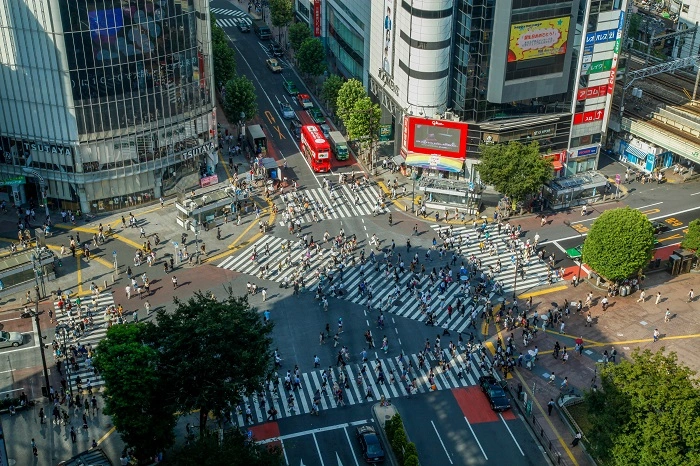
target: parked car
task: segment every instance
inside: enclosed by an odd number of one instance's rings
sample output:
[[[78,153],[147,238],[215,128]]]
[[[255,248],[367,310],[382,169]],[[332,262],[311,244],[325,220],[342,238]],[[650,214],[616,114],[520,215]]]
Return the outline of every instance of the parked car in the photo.
[[[357,438],[361,448],[364,460],[369,463],[378,463],[384,461],[385,455],[381,442],[375,430],[372,426],[365,425],[357,427]]]
[[[289,103],[285,102],[280,102],[280,112],[283,118],[288,119],[292,119],[296,118],[296,114],[292,107]]]
[[[237,28],[238,28],[240,32],[245,33],[249,33],[251,29],[250,30],[250,25],[243,21],[239,21],[237,24]]]
[[[582,256],[582,245],[578,245],[578,246],[572,248],[566,249],[566,254],[569,259],[574,260],[580,260]]]
[[[499,412],[507,410],[511,408],[511,405],[505,391],[494,376],[487,375],[489,376],[481,376],[479,379],[479,385],[486,396],[488,400],[492,410]]]
[[[277,42],[273,41],[272,41],[269,47],[269,51],[272,56],[276,57],[280,57],[284,55],[284,49]]]
[[[297,96],[298,94],[298,89],[296,85],[293,81],[285,79],[283,83],[283,87],[287,94],[291,96]]]
[[[313,103],[311,100],[310,96],[307,94],[300,93],[298,94],[297,95],[297,99],[299,104],[302,108],[307,109],[313,108]]]
[[[16,347],[23,344],[23,335],[18,332],[12,332],[0,331],[0,348],[9,347]]]
[[[270,58],[266,60],[267,67],[274,73],[280,73],[282,72],[282,68],[280,64],[276,58]]]
[[[320,110],[316,108],[310,108],[306,110],[308,114],[317,125],[325,124],[326,122],[325,118]]]

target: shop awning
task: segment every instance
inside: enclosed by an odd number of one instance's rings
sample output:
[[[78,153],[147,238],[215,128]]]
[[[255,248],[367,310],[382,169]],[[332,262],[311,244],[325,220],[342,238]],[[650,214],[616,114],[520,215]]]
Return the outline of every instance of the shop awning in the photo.
[[[405,162],[407,166],[413,166],[421,168],[431,169],[456,173],[462,172],[465,158],[453,158],[434,155],[417,154],[413,153],[407,155]]]
[[[564,168],[563,164],[559,161],[555,161],[557,160],[553,161],[552,162],[553,169],[557,171],[562,169]]]

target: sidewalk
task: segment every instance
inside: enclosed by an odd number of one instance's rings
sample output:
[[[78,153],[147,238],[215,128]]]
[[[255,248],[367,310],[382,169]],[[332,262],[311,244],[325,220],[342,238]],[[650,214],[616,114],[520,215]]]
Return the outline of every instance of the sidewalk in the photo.
[[[592,326],[586,326],[586,313],[590,310],[584,306],[580,315],[573,311],[569,317],[564,317],[564,333],[560,333],[559,323],[549,327],[543,333],[540,320],[538,335],[527,348],[523,348],[522,333],[519,329],[508,331],[490,325],[488,339],[494,343],[498,334],[504,342],[512,332],[515,339],[516,357],[522,352],[539,347],[539,357],[533,368],[520,367],[506,380],[515,394],[520,385],[529,400],[533,400],[532,414],[542,431],[554,444],[554,449],[560,452],[568,464],[581,465],[592,464],[585,451],[584,442],[575,447],[569,446],[574,434],[561,418],[563,414],[558,405],[550,417],[547,413],[547,403],[552,399],[558,402],[562,394],[560,386],[565,376],[575,393],[579,394],[595,385],[600,385],[599,368],[604,362],[604,352],[612,353],[613,347],[617,352],[616,363],[628,356],[637,347],[654,351],[664,346],[667,351],[677,351],[680,361],[697,371],[700,366],[700,361],[694,359],[700,330],[699,302],[686,303],[687,289],[700,287],[700,274],[694,273],[672,277],[663,271],[648,275],[643,285],[648,297],[645,302],[638,302],[639,292],[630,296],[610,298],[611,304],[605,313],[598,303],[605,293],[586,282],[575,288],[544,290],[518,296],[521,308],[528,297],[533,296],[533,310],[527,314],[530,320],[535,312],[540,315],[547,314],[549,310],[568,302],[585,301],[587,293],[592,292],[594,297],[590,311],[594,320]],[[557,341],[569,352],[569,359],[565,363],[561,356],[554,358],[552,349]],[[584,339],[584,348],[580,356],[574,349],[576,338]],[[654,327],[663,331],[660,343],[654,343],[652,337]],[[669,323],[664,323],[664,314],[667,307],[676,312]],[[654,296],[658,290],[663,294],[660,304],[656,306]],[[548,381],[553,372],[556,380],[551,385]],[[672,334],[674,339],[664,339]]]

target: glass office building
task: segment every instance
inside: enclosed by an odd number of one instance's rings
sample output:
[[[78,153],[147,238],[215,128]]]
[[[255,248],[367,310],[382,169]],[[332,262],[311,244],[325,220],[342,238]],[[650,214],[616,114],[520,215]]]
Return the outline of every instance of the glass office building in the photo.
[[[14,202],[40,202],[45,196],[52,207],[97,212],[119,209],[147,202],[197,183],[200,173],[216,164],[216,123],[213,98],[209,12],[207,0],[18,0],[0,2],[0,180],[2,195]]]

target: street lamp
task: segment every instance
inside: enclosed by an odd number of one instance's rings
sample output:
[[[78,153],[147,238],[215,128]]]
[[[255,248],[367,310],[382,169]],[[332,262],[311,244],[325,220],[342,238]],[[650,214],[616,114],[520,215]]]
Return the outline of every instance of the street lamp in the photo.
[[[63,340],[62,351],[64,356],[65,364],[67,385],[68,385],[71,398],[73,398],[72,386],[71,379],[71,374],[72,370],[68,356],[67,349],[67,339],[69,328],[69,326],[65,324],[60,324],[56,326],[56,332],[61,334]]]
[[[32,264],[35,277],[35,286],[36,296],[37,301],[46,295],[45,287],[45,283],[42,269],[41,268],[41,251],[37,250],[36,254],[32,254]],[[40,287],[41,283],[41,295],[39,291]]]
[[[518,254],[516,251],[515,262],[514,280],[513,291],[513,301],[517,300],[516,299],[517,289],[517,278],[520,266],[520,257],[516,254]]]
[[[578,267],[576,285],[577,283],[577,286],[580,281],[581,272],[582,266],[582,256],[577,260]],[[571,222],[567,220],[566,219],[563,223],[568,227],[574,230],[578,234],[580,238],[584,238],[583,237],[582,233],[572,226]]]
[[[21,317],[26,318],[33,317],[36,324],[43,370],[45,386],[45,390],[42,394],[46,397],[49,397],[50,393],[50,388],[48,372],[44,348],[43,338],[39,317],[45,311],[39,311],[38,307],[39,303],[37,298],[35,305],[35,310],[28,310],[22,313]]]

